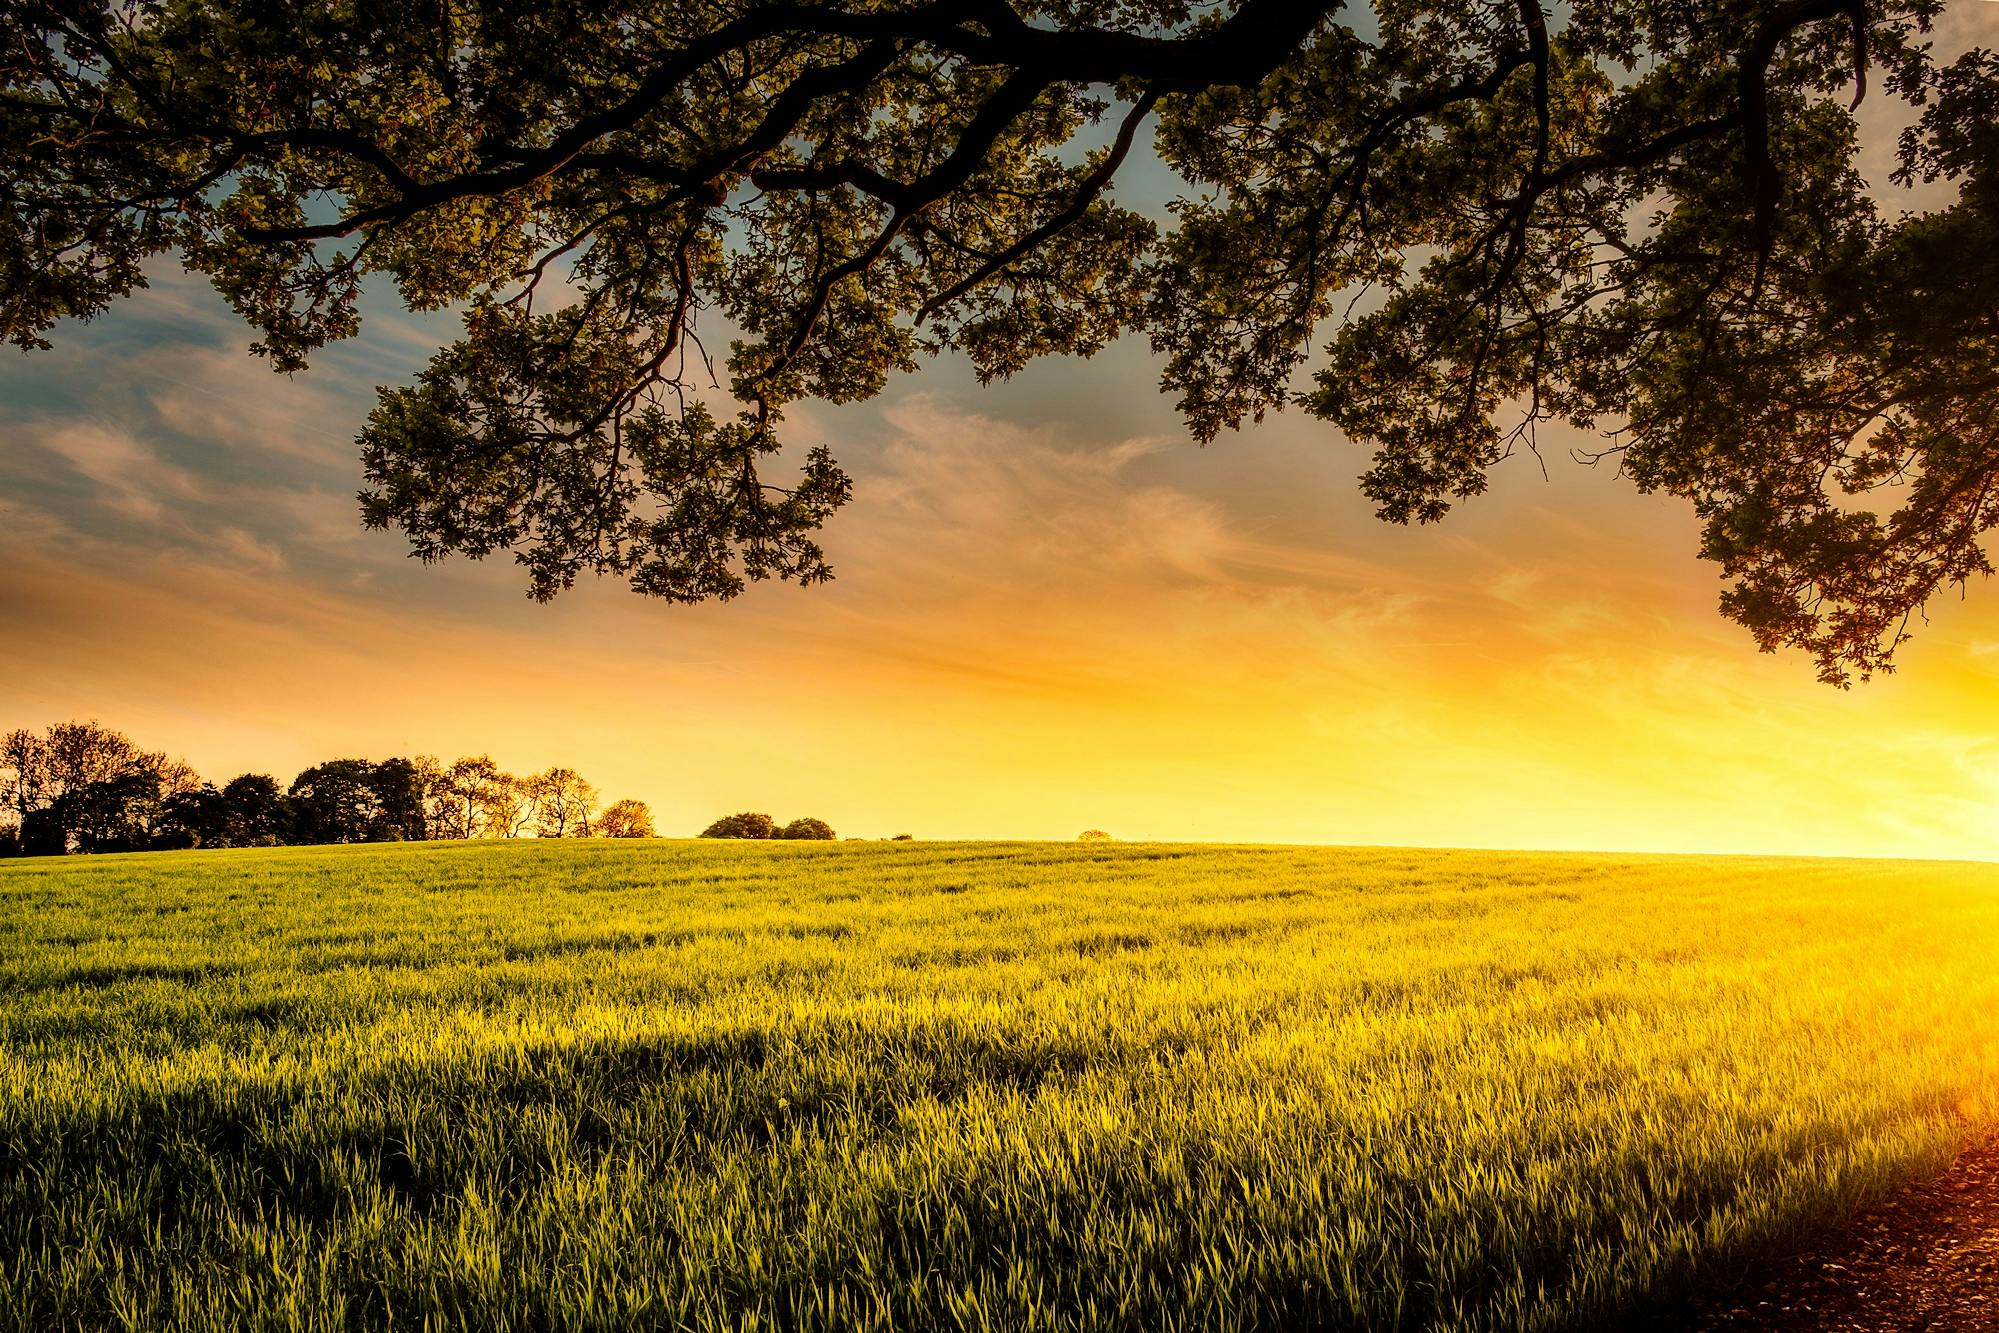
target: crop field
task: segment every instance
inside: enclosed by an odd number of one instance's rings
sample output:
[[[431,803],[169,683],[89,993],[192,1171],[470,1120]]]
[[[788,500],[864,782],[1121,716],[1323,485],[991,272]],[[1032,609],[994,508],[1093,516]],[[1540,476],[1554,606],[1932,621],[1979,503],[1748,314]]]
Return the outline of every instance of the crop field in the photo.
[[[1958,864],[1149,845],[518,842],[73,858],[0,864],[0,1327],[19,1329],[1550,1329],[1589,1327],[1656,1309],[1929,1170],[1999,1120],[1999,867]]]

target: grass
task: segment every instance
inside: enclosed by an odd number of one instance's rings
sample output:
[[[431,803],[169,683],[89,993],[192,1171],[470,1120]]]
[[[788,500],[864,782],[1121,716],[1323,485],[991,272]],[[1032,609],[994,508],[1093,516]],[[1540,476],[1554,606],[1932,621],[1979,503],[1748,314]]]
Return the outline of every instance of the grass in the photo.
[[[1999,867],[1946,864],[1145,845],[532,843],[172,854],[0,865],[0,1329],[1547,1329],[1597,1326],[1669,1300],[1941,1163],[1999,1113]]]

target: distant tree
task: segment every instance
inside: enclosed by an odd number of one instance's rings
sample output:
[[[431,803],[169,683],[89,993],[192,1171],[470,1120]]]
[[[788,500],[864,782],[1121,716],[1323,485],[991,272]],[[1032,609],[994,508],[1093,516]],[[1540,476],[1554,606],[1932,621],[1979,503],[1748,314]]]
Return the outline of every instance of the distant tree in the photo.
[[[0,783],[25,847],[31,854],[60,854],[70,848],[73,830],[68,820],[82,813],[81,789],[91,784],[113,780],[140,766],[145,755],[128,737],[92,721],[71,721],[52,725],[43,734],[20,728],[0,739]]]
[[[597,836],[611,838],[650,838],[656,835],[648,806],[643,801],[627,798],[613,803],[603,811],[596,821],[595,830]]]
[[[589,836],[590,820],[597,806],[597,791],[573,769],[557,766],[529,779],[535,797],[537,835],[543,837]]]
[[[422,809],[427,839],[435,839],[453,836],[447,830],[449,823],[449,810],[453,799],[445,766],[434,756],[418,754],[409,760],[415,770],[423,793]]]
[[[199,777],[184,761],[141,749],[123,734],[89,720],[54,724],[41,734],[19,729],[0,738],[0,793],[23,850],[35,854],[58,854],[70,850],[128,849],[148,845],[162,830],[166,801],[199,788]]]
[[[130,830],[125,836],[125,850],[174,846],[183,833],[175,827],[175,809],[193,801],[198,807],[200,794],[207,785],[187,761],[160,753],[141,753],[136,765],[128,771],[128,776],[151,774],[150,783],[142,775],[137,783],[128,785],[127,790],[135,794],[126,812]]]
[[[0,738],[0,791],[10,812],[9,824],[18,832],[31,813],[45,807],[44,788],[48,780],[45,737],[27,729],[17,729]]]
[[[228,845],[239,847],[273,846],[283,842],[291,832],[292,817],[288,798],[273,777],[259,774],[244,774],[228,782],[222,789]]]
[[[1103,830],[1093,828],[1084,830],[1078,837],[1078,841],[1088,842],[1099,841],[1108,841],[1112,840],[1111,834]]]
[[[368,832],[371,841],[416,841],[428,839],[429,825],[426,813],[426,788],[424,775],[410,759],[392,758],[374,765],[370,783],[377,805],[376,820]]]
[[[195,792],[205,785],[198,772],[183,759],[168,756],[162,753],[148,753],[141,756],[141,764],[158,774],[160,782],[160,793],[163,800]]]
[[[906,833],[899,833],[889,840],[898,841],[913,841],[913,835]]]
[[[142,850],[151,845],[160,801],[161,780],[158,771],[137,763],[116,776],[83,784],[67,791],[51,807],[75,851],[88,854]]]
[[[488,791],[485,815],[486,831],[485,836],[510,838],[523,836],[538,823],[542,786],[538,775],[523,777],[503,772]]]
[[[814,818],[805,817],[793,820],[775,833],[777,838],[787,840],[832,840],[836,838],[835,831],[825,821]]]
[[[42,750],[47,766],[48,795],[52,801],[67,791],[93,783],[113,780],[144,764],[146,754],[124,734],[102,726],[93,720],[56,723],[48,729]]]
[[[28,856],[43,856],[62,855],[69,851],[68,835],[55,809],[51,807],[31,809],[20,825],[18,835],[22,854]]]
[[[308,768],[295,779],[288,794],[293,821],[293,840],[306,844],[363,843],[380,824],[382,812],[373,782],[374,766],[364,759],[333,760]]]
[[[154,834],[153,846],[164,849],[187,848],[212,848],[230,845],[228,805],[223,793],[210,784],[204,783],[192,791],[178,792],[163,799],[160,823]]]
[[[777,834],[774,820],[767,814],[745,812],[724,817],[711,824],[700,834],[702,838],[771,839]]]
[[[491,831],[496,813],[502,820],[511,819],[516,797],[508,789],[513,781],[487,754],[456,759],[440,774],[441,787],[435,799],[436,836],[457,839],[505,835]]]

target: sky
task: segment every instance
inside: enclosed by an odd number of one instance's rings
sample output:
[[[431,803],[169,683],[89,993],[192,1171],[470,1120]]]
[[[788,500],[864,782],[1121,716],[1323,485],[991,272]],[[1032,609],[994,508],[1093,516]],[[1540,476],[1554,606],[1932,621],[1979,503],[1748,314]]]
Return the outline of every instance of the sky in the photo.
[[[406,382],[453,326],[370,301],[361,334],[288,379],[246,353],[251,336],[203,283],[165,265],[149,289],[88,326],[62,326],[54,352],[0,356],[0,728],[91,716],[222,781],[244,770],[290,776],[327,757],[488,754],[516,772],[570,764],[612,798],[646,799],[662,834],[685,835],[736,809],[826,818],[842,835],[1062,839],[1094,826],[1123,838],[1904,856],[1999,857],[1999,587],[1983,584],[1934,607],[1893,675],[1843,692],[1820,685],[1800,655],[1765,655],[1715,608],[1720,585],[1687,506],[1567,457],[1593,439],[1543,433],[1547,470],[1521,456],[1441,526],[1405,530],[1376,522],[1355,484],[1366,455],[1323,422],[1292,413],[1200,449],[1185,436],[1142,343],[1122,342],[1091,361],[1041,362],[1008,383],[981,388],[959,362],[934,361],[869,404],[792,410],[790,438],[829,444],[856,480],[856,497],[824,533],[837,581],[814,589],[763,583],[729,604],[676,608],[599,581],[537,606],[509,560],[418,565],[397,535],[360,529],[356,435],[379,384]],[[1954,5],[1947,40],[1999,40],[1999,4]]]

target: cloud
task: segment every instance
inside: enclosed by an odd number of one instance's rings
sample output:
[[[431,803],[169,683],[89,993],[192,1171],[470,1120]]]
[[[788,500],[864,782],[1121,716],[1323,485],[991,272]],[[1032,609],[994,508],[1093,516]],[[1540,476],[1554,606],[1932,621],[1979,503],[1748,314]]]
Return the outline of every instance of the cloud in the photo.
[[[145,382],[148,400],[160,428],[210,447],[251,455],[276,455],[353,470],[355,432],[365,415],[365,403],[341,376],[315,371],[292,377],[275,376],[267,363],[234,347],[177,346],[152,350],[130,369]]]
[[[228,527],[215,532],[215,544],[223,554],[242,567],[265,571],[276,571],[284,569],[287,563],[284,553],[274,543],[261,539],[241,527]]]
[[[1391,596],[1400,612],[1410,605],[1409,579],[1400,571],[1317,544],[1290,542],[1232,510],[1226,496],[1205,495],[1143,477],[1143,467],[1180,443],[1154,434],[1097,444],[1070,442],[1056,429],[1029,427],[957,409],[937,399],[914,395],[883,412],[887,433],[857,483],[858,501],[835,521],[832,539],[859,559],[861,579],[890,580],[944,599],[981,587],[1046,603],[1099,599],[1126,605],[1189,592],[1257,600],[1280,588],[1307,589],[1370,600]],[[925,554],[920,566],[909,563],[908,554],[919,543]]]
[[[192,497],[199,489],[193,478],[184,470],[161,459],[152,449],[125,429],[93,422],[44,423],[28,435],[39,447],[63,460],[76,474],[95,484],[95,500],[123,518],[146,523],[159,523],[168,519],[168,501]]]

